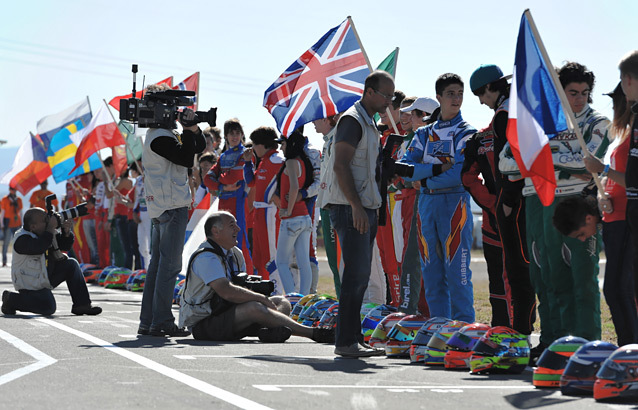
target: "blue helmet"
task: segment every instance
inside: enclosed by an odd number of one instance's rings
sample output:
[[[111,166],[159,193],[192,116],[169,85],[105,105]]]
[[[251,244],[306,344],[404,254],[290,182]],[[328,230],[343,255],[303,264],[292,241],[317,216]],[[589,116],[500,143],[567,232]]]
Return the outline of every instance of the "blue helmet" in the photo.
[[[411,363],[423,362],[425,349],[431,338],[440,327],[452,321],[451,319],[442,317],[433,317],[426,321],[418,331],[415,336],[414,340],[412,342],[409,350]]]
[[[325,311],[331,306],[338,302],[333,299],[324,299],[320,300],[313,304],[301,313],[299,318],[302,320],[302,325],[307,326],[313,327],[318,323],[322,316]]]
[[[366,342],[368,342],[377,325],[382,319],[390,314],[399,311],[396,307],[389,305],[384,304],[376,306],[367,313],[362,321],[361,328],[362,333]]]
[[[560,378],[560,387],[562,395],[593,395],[594,384],[596,380],[596,374],[604,362],[618,347],[611,343],[600,341],[593,341],[584,344],[570,357],[564,370]]]

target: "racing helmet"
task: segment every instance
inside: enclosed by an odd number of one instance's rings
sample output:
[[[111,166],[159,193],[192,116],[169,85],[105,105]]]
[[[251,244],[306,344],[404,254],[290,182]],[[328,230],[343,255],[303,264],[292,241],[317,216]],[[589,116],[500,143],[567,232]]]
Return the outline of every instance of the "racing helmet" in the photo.
[[[115,289],[118,288],[125,288],[126,283],[129,277],[132,273],[131,269],[125,268],[118,268],[110,271],[108,275],[104,279],[103,284],[105,288]]]
[[[290,317],[294,320],[296,321],[298,319],[299,315],[305,306],[308,301],[313,298],[316,294],[309,294],[304,296],[296,303],[294,307],[291,311]]]
[[[363,321],[366,315],[373,309],[379,306],[381,304],[369,302],[371,303],[366,303],[361,306],[360,313],[360,320]]]
[[[146,275],[147,274],[145,270],[141,270],[140,272],[136,274],[133,280],[131,291],[137,292],[138,291],[143,291],[145,283]]]
[[[283,296],[289,301],[290,305],[291,303],[291,308],[295,308],[294,307],[301,298],[303,298],[303,295],[299,293],[289,293]]]
[[[424,362],[424,353],[428,343],[436,331],[442,326],[452,321],[451,319],[442,317],[433,317],[426,321],[423,325],[417,332],[414,339],[411,344],[409,351],[411,364],[412,363]]]
[[[333,299],[323,299],[318,301],[305,310],[300,315],[300,319],[302,319],[302,325],[312,327],[316,325],[319,321],[326,310],[335,303],[337,303],[337,301]]]
[[[634,400],[638,397],[638,344],[630,344],[619,348],[610,355],[604,362],[597,374],[597,379],[594,385],[594,399],[601,400],[615,398],[628,398]]]
[[[368,342],[378,323],[385,317],[392,313],[397,312],[397,308],[393,306],[385,304],[376,306],[367,313],[362,321],[361,328],[362,333],[364,338],[364,341]]]
[[[386,357],[409,357],[409,349],[418,331],[429,318],[423,315],[408,315],[395,324],[388,333],[388,339],[385,347]]]
[[[339,302],[336,302],[328,308],[323,314],[316,327],[325,328],[332,328],[332,329],[336,328],[339,305]]]
[[[394,325],[404,318],[408,314],[401,312],[397,312],[390,314],[381,320],[376,327],[369,340],[370,346],[377,348],[384,348],[387,341],[387,335]]]
[[[522,373],[529,362],[530,352],[529,343],[526,336],[508,327],[502,326],[497,326],[490,329],[479,339],[475,346],[470,358],[470,370],[472,374],[489,373]]]
[[[304,319],[303,318],[305,311],[306,311],[313,305],[318,302],[318,301],[327,299],[328,298],[324,295],[319,294],[315,294],[303,307],[299,314],[299,316],[297,319],[297,323],[302,323]]]
[[[424,364],[429,365],[443,365],[445,353],[447,352],[447,341],[456,331],[469,324],[466,322],[454,320],[445,324],[438,329],[430,339],[424,351]]]
[[[560,390],[563,395],[592,395],[596,378],[596,374],[604,362],[618,347],[611,343],[600,341],[592,341],[581,346],[569,359],[563,373],[560,378]]]
[[[569,359],[574,353],[579,348],[588,342],[586,339],[575,336],[564,336],[554,341],[542,354],[537,361],[533,374],[533,384],[537,387],[559,387],[560,383],[560,378],[566,366]]]
[[[446,369],[470,369],[469,363],[473,348],[480,338],[490,329],[489,325],[477,322],[465,326],[458,330],[448,339],[447,344],[448,349],[444,357],[444,364]]]

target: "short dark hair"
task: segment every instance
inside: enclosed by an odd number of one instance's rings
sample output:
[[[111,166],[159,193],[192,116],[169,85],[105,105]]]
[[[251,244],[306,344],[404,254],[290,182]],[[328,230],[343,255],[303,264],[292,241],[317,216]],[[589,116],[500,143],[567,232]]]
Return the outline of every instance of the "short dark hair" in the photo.
[[[436,81],[435,86],[435,91],[437,95],[442,95],[442,94],[446,87],[453,84],[457,84],[464,88],[464,83],[459,75],[452,73],[446,73],[439,76]]]
[[[251,132],[249,138],[253,143],[255,145],[263,144],[266,149],[270,149],[277,148],[278,145],[276,141],[278,139],[278,135],[276,131],[273,127],[261,126]]]
[[[219,229],[223,227],[224,218],[235,218],[230,212],[224,211],[215,212],[205,221],[204,230],[206,236],[210,235],[214,226]]]
[[[210,152],[206,152],[208,153],[205,153],[199,158],[198,163],[200,164],[203,162],[209,162],[213,164],[216,164],[218,159],[217,160],[217,156],[214,153]]]
[[[567,236],[571,234],[582,227],[586,224],[586,216],[591,215],[599,217],[599,213],[597,201],[595,197],[587,195],[588,196],[576,195],[578,196],[569,197],[562,200],[556,205],[552,220],[555,227],[560,233]]]
[[[46,213],[45,209],[39,208],[29,208],[25,213],[23,217],[23,229],[30,231],[30,227],[32,223],[34,223],[34,216],[40,213]]]
[[[217,127],[208,127],[202,131],[205,137],[209,137],[213,139],[214,140],[221,140],[221,132],[219,128]]]
[[[370,88],[377,91],[382,81],[389,81],[394,83],[393,77],[388,73],[384,71],[380,70],[376,70],[369,74],[365,81],[364,86],[364,93]]]
[[[401,91],[397,90],[395,90],[394,95],[394,97],[392,101],[392,106],[395,110],[400,108],[402,102],[405,98],[405,94]]]
[[[564,88],[571,83],[587,83],[590,89],[590,93],[588,99],[588,103],[592,103],[592,96],[591,98],[595,83],[595,76],[592,71],[589,71],[586,66],[576,62],[567,62],[556,71],[562,86]]]
[[[416,100],[419,97],[413,96],[409,96],[411,97],[405,97],[400,104],[408,106],[413,104]]]
[[[638,79],[638,50],[633,50],[635,51],[630,52],[622,58],[620,62],[618,67],[622,75],[629,75],[633,78]]]
[[[113,160],[111,156],[109,156],[103,161],[104,167],[109,167],[113,165]]]
[[[224,136],[226,136],[230,133],[234,131],[239,131],[243,136],[244,134],[243,127],[242,127],[240,122],[237,118],[233,118],[226,121],[225,120],[224,127]]]

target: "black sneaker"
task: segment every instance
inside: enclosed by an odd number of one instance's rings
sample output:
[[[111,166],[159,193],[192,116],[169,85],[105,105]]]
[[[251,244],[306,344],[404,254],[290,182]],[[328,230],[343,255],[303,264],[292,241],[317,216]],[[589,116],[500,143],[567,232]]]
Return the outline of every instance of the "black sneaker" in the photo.
[[[335,328],[313,328],[312,338],[315,342],[322,343],[333,344],[335,341]]]
[[[152,336],[165,337],[187,337],[192,333],[184,328],[178,327],[174,322],[169,325],[164,327],[150,327],[148,334]]]
[[[139,335],[143,335],[145,336],[150,334],[150,327],[143,325],[140,324],[138,328],[137,333]]]
[[[16,310],[10,307],[9,306],[9,299],[11,292],[7,290],[5,290],[2,294],[2,301],[1,312],[5,315],[14,315],[16,314]]]
[[[537,346],[531,349],[530,350],[530,360],[529,365],[533,367],[535,366],[538,359],[546,349],[549,346],[542,342],[540,342]]]
[[[89,304],[87,305],[77,306],[73,306],[71,310],[71,313],[75,315],[98,315],[102,312],[102,308]]]
[[[258,333],[258,337],[261,342],[268,343],[282,343],[289,339],[292,334],[292,330],[286,326],[278,326],[280,327],[267,328],[263,328],[259,329]]]

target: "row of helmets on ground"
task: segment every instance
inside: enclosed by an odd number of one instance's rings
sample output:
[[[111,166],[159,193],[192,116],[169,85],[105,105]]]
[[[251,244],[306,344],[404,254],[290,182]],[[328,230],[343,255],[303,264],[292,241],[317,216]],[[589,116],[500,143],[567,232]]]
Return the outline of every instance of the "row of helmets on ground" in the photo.
[[[84,263],[80,265],[86,282],[95,284],[113,289],[123,289],[135,292],[139,291],[143,291],[146,278],[146,270],[142,269],[133,271],[126,268],[114,266],[109,266],[102,269],[92,264],[86,264]],[[184,287],[185,279],[183,275],[178,275],[175,286],[173,299],[173,303],[179,305],[180,291]]]
[[[412,363],[421,363],[431,366],[443,366],[448,369],[469,369],[472,374],[503,372],[508,373],[522,373],[529,363],[530,352],[529,337],[507,327],[501,326],[493,327],[480,323],[467,323],[440,317],[429,318],[422,315],[409,315],[390,305],[368,303],[361,308],[362,338],[373,347],[384,349],[387,357],[409,357]],[[567,336],[556,340],[541,356],[534,371],[533,383],[537,388],[559,387],[564,395],[592,395],[598,400],[621,398],[633,399],[638,398],[638,345],[629,345],[619,348],[613,344],[601,341],[588,341],[579,337]],[[336,299],[328,295],[310,295],[290,294],[286,296],[294,307],[290,316],[301,323],[311,326],[335,326],[339,303]]]

